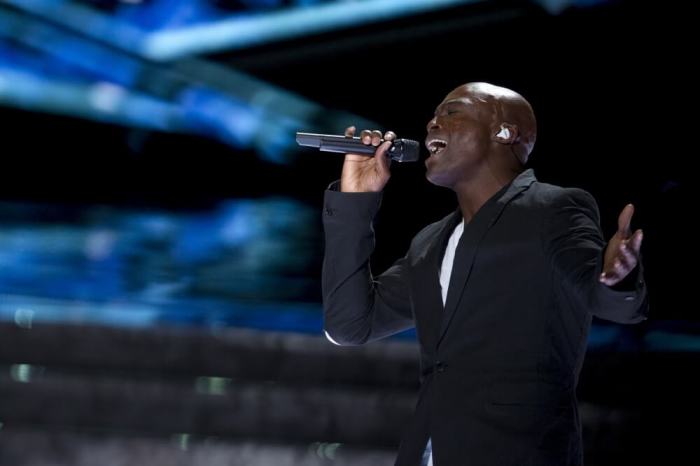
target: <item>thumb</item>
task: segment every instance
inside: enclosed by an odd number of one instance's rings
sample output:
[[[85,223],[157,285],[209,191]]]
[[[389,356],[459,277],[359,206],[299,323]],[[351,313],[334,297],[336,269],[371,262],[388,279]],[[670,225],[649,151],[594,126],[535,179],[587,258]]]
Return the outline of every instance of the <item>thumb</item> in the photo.
[[[618,233],[622,235],[625,239],[630,236],[630,226],[632,217],[634,213],[634,206],[631,204],[627,204],[621,212],[618,218]]]
[[[392,144],[392,141],[385,141],[378,147],[375,153],[375,158],[379,160],[377,160],[378,165],[383,173],[389,172],[389,168],[391,163],[391,159],[387,153]]]

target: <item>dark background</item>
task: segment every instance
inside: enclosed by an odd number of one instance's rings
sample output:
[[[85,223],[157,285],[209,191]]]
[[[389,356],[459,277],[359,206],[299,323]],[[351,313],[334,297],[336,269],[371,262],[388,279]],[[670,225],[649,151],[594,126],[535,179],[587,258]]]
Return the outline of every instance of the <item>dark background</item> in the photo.
[[[264,161],[254,150],[234,148],[209,138],[119,126],[0,106],[3,139],[0,196],[7,225],[33,218],[44,225],[82,220],[89,209],[140,210],[199,216],[226,201],[291,198],[319,214],[307,223],[308,258],[295,271],[274,272],[307,280],[288,302],[311,304],[312,324],[300,327],[279,309],[261,313],[257,330],[230,325],[177,327],[177,318],[143,330],[40,323],[28,328],[17,321],[0,325],[0,412],[0,464],[40,464],[53,456],[61,464],[91,464],[77,452],[93,452],[102,464],[118,464],[120,457],[132,464],[239,464],[288,464],[268,454],[274,446],[290,447],[289,464],[390,464],[400,430],[411,409],[417,383],[415,349],[410,338],[361,349],[335,349],[320,338],[320,270],[323,248],[320,212],[324,188],[339,177],[343,156],[298,149],[288,165]],[[587,464],[694,464],[696,435],[700,317],[692,297],[695,197],[691,192],[697,98],[689,67],[696,53],[692,45],[693,17],[687,2],[582,2],[554,16],[532,2],[492,1],[235,51],[205,55],[200,58],[247,73],[317,102],[332,112],[341,109],[377,122],[380,128],[421,142],[434,109],[448,92],[464,82],[485,81],[514,89],[531,101],[538,119],[538,138],[530,163],[540,181],[586,189],[598,200],[605,236],[615,233],[617,215],[628,201],[636,205],[633,227],[644,229],[643,258],[651,305],[650,320],[633,327],[596,322],[579,387]],[[372,268],[382,270],[404,254],[414,233],[457,207],[452,193],[427,183],[421,163],[395,165],[377,222],[377,245]],[[271,293],[251,288],[244,302],[265,301]],[[383,460],[352,457],[351,452],[383,451]],[[342,442],[337,463],[319,451]],[[241,460],[248,445],[255,445],[258,462]],[[297,131],[325,131],[323,114],[316,125]],[[164,451],[160,461],[138,451]],[[180,319],[190,325],[207,319]],[[273,321],[277,334],[264,332]],[[216,279],[225,289],[226,273]],[[107,13],[114,2],[101,2]]]

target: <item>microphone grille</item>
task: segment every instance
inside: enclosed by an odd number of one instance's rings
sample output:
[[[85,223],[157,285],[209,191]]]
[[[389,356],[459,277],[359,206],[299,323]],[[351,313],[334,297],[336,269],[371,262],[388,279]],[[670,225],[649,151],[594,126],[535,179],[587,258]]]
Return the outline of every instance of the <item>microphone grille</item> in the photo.
[[[395,141],[389,151],[392,159],[401,162],[415,162],[419,160],[420,154],[420,145],[417,141],[408,139],[400,139]]]

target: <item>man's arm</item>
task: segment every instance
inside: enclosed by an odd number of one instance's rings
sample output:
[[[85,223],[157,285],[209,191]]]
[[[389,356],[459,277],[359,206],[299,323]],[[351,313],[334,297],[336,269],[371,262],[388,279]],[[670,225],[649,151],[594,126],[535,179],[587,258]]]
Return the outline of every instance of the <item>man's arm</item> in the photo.
[[[556,279],[567,295],[597,317],[620,323],[635,323],[645,320],[648,308],[646,298],[646,291],[641,264],[635,263],[623,275],[623,271],[619,266],[614,280],[606,280],[606,276],[615,268],[610,265],[619,259],[617,253],[621,244],[613,237],[608,248],[608,256],[604,252],[606,245],[601,233],[597,206],[592,196],[584,191],[576,189],[568,189],[556,197],[552,207],[552,212],[545,223],[546,241],[545,247],[551,259]],[[604,269],[607,257],[608,268]],[[625,262],[629,266],[633,262]]]
[[[390,177],[390,160],[385,154],[396,135],[390,131],[384,134],[377,130],[363,130],[360,137],[363,143],[377,147],[374,157],[356,154],[346,154],[340,182],[333,185],[325,194],[323,215],[326,247],[322,273],[324,310],[324,331],[331,342],[338,344],[357,345],[393,334],[413,326],[404,258],[398,261],[388,270],[375,279],[370,272],[369,259],[374,249],[374,234],[372,223],[380,205],[383,189]],[[345,136],[352,137],[355,133],[355,126],[346,128]]]
[[[345,193],[329,190],[325,192],[323,217],[326,247],[323,266],[322,283],[324,310],[324,329],[331,342],[343,345],[358,345],[387,336],[412,327],[413,323],[406,270],[405,259],[401,259],[379,277],[372,277],[369,261],[375,241],[372,223],[381,201],[381,192]]]

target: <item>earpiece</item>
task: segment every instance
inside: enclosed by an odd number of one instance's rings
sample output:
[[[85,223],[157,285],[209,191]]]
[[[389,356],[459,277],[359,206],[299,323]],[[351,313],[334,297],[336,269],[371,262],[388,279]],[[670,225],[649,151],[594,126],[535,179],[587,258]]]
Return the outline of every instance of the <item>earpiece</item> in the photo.
[[[503,139],[507,139],[506,140],[510,138],[510,132],[508,128],[507,128],[503,125],[502,124],[499,133],[495,136]]]

